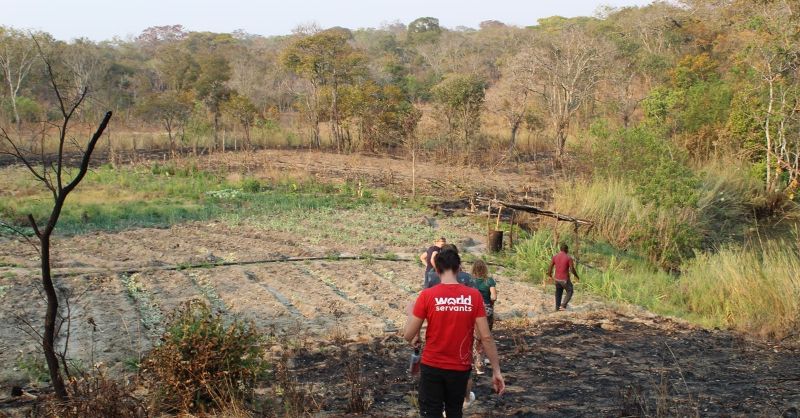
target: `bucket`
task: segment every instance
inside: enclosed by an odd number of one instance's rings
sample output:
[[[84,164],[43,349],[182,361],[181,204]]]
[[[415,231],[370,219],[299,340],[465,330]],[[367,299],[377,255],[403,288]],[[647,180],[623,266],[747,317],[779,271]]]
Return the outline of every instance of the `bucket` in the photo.
[[[488,239],[488,248],[490,252],[498,252],[502,250],[503,246],[503,231],[493,230],[489,232]]]

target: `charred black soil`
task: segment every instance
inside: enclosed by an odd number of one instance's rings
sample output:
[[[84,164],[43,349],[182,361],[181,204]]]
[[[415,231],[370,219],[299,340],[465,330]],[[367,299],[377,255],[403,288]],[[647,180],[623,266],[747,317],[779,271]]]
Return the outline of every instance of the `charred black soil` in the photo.
[[[478,401],[466,411],[465,416],[563,417],[568,416],[779,416],[793,413],[800,404],[800,352],[797,347],[782,347],[749,340],[726,331],[709,331],[656,316],[629,315],[614,311],[596,311],[583,313],[557,313],[530,321],[502,321],[497,324],[496,337],[508,388],[503,398],[491,392],[491,372],[477,376],[475,390]],[[300,351],[293,360],[300,383],[313,384],[324,411],[333,416],[345,415],[349,399],[348,379],[343,373],[345,362],[360,362],[365,393],[373,400],[368,416],[415,416],[416,382],[406,372],[410,350],[398,337],[392,337],[344,347],[328,347],[320,351]]]

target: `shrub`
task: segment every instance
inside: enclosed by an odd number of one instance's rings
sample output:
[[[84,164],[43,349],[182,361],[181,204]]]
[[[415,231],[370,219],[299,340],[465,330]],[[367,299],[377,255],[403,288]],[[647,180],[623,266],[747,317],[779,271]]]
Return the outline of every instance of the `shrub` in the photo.
[[[107,377],[101,370],[95,370],[76,379],[72,379],[68,382],[67,389],[69,397],[66,401],[58,401],[54,396],[50,396],[35,407],[34,416],[45,417],[74,418],[103,418],[108,417],[135,418],[148,416],[145,405],[142,401],[131,394],[135,388],[120,383]]]
[[[262,343],[263,337],[256,330],[253,324],[236,320],[229,324],[225,324],[220,314],[212,314],[211,309],[204,303],[195,300],[186,302],[174,312],[162,338],[162,344],[149,353],[143,363],[143,374],[156,392],[155,403],[163,410],[187,412],[217,410],[241,403],[251,397],[254,384],[266,371],[265,353]]]
[[[249,193],[256,193],[261,192],[263,188],[259,180],[251,178],[247,178],[242,183],[242,191]]]

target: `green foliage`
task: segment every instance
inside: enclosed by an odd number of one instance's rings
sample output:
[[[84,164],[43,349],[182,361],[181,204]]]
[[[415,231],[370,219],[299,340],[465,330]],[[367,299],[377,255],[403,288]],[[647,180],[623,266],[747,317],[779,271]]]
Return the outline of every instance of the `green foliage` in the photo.
[[[485,96],[486,82],[480,77],[475,75],[459,74],[448,74],[440,83],[433,87],[432,92],[434,98],[441,107],[452,135],[458,135],[457,131],[461,132],[461,138],[465,144],[469,144],[471,139],[475,134],[480,126],[480,116]]]
[[[750,245],[728,245],[715,252],[698,252],[698,256],[682,264],[680,276],[666,273],[631,251],[623,251],[605,241],[582,241],[578,257],[581,262],[578,267],[581,279],[577,286],[609,300],[637,305],[659,314],[682,317],[709,327],[725,327],[773,338],[782,338],[797,329],[800,321],[800,290],[796,278],[800,276],[800,258],[797,237],[790,240],[770,240]],[[540,230],[524,241],[508,257],[508,264],[534,282],[543,282],[550,259],[556,250],[551,230]],[[574,243],[574,237],[569,234],[561,234],[562,241]],[[583,263],[593,267],[583,268]]]
[[[36,384],[50,382],[50,375],[43,355],[31,354],[24,355],[20,354],[17,359],[15,366],[17,369],[25,373],[30,382]]]
[[[697,201],[699,180],[687,164],[684,153],[662,138],[652,129],[640,127],[631,129],[623,129],[611,136],[610,140],[597,142],[593,151],[593,157],[596,162],[597,173],[604,177],[630,182],[635,188],[637,196],[646,204],[653,204],[658,207],[671,208],[682,208],[693,207]]]
[[[435,42],[441,34],[442,30],[439,23],[439,19],[432,17],[420,17],[409,23],[407,31],[409,41],[415,43],[428,43]]]
[[[166,227],[186,221],[220,218],[244,218],[257,217],[260,213],[329,208],[351,208],[369,204],[376,199],[371,192],[346,183],[338,186],[310,181],[300,182],[288,179],[269,184],[250,178],[238,183],[232,183],[217,175],[206,171],[200,171],[193,165],[182,166],[155,163],[148,169],[99,167],[84,180],[84,187],[71,196],[61,215],[59,233],[77,234],[95,230],[117,230],[140,227]],[[0,219],[12,221],[19,227],[28,228],[26,217],[30,212],[39,220],[49,212],[49,202],[45,193],[27,195],[24,199],[0,199]],[[29,181],[35,187],[30,178],[22,177]]]
[[[509,256],[509,266],[515,270],[525,275],[526,278],[534,282],[543,282],[546,277],[546,273],[551,259],[559,245],[552,243],[552,234],[549,230],[543,229],[535,232],[528,238],[519,242],[514,248],[514,252]]]
[[[142,373],[157,391],[158,403],[165,411],[202,412],[222,409],[230,405],[236,405],[252,398],[255,382],[264,377],[268,367],[265,357],[264,338],[252,323],[236,320],[227,324],[219,314],[214,314],[208,306],[198,301],[188,301],[175,311],[164,333],[161,345],[153,349],[144,360]]]
[[[284,51],[282,58],[283,63],[286,68],[295,73],[311,80],[316,83],[337,83],[354,75],[364,58],[362,54],[354,49],[348,42],[352,35],[348,30],[329,29],[310,36],[300,38]]]
[[[42,119],[43,113],[41,105],[34,99],[24,96],[16,97],[16,103],[17,111],[19,114],[20,120],[26,122],[34,122]],[[4,98],[2,101],[2,107],[4,112],[13,118],[12,104],[9,98]],[[12,122],[16,122],[13,119]]]
[[[137,111],[143,117],[148,119],[161,121],[170,134],[181,127],[191,115],[194,105],[193,98],[191,94],[187,92],[165,91],[167,92],[152,93],[141,100],[137,105]]]
[[[247,178],[242,183],[242,190],[247,193],[257,193],[261,191],[263,187],[260,181],[252,178]]]

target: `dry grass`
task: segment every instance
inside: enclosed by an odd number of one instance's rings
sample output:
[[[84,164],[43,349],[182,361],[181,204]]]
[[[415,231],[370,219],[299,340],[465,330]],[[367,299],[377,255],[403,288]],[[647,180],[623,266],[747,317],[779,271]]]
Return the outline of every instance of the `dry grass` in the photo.
[[[554,206],[558,211],[594,221],[593,233],[619,248],[632,248],[643,252],[657,265],[676,267],[683,258],[691,254],[692,250],[699,247],[705,234],[698,212],[688,208],[664,208],[643,201],[634,195],[633,186],[624,181],[608,179],[556,189]]]
[[[318,399],[313,395],[313,387],[300,384],[292,369],[288,351],[284,351],[276,365],[274,376],[277,389],[277,394],[281,400],[281,415],[288,417],[310,417],[321,410],[322,406]]]
[[[135,387],[131,385],[123,384],[107,377],[103,371],[96,368],[93,372],[68,382],[67,389],[69,397],[67,401],[58,401],[52,395],[36,405],[33,416],[60,418],[104,418],[108,417],[131,418],[148,417],[148,412],[143,401],[132,395]]]
[[[693,314],[713,320],[717,324],[768,337],[782,338],[796,331],[800,325],[800,242],[785,240],[769,240],[746,247],[738,246],[725,247],[715,254],[702,254],[689,263],[680,281],[680,289],[688,307]]]

